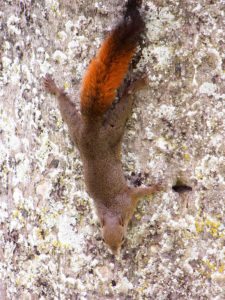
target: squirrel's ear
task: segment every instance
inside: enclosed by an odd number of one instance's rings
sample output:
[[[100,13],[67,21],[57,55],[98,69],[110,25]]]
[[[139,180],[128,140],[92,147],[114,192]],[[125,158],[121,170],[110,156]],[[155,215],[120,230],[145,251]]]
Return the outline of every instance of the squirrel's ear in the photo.
[[[102,228],[105,224],[104,216],[101,216],[100,221],[101,226]]]
[[[124,220],[122,216],[120,216],[119,219],[119,224],[122,226],[124,226]]]

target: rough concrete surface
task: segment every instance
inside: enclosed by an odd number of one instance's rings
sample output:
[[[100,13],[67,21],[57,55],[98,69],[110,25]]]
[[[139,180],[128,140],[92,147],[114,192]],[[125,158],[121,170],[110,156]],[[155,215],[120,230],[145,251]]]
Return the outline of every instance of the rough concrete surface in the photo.
[[[67,129],[60,116],[56,100],[43,91],[42,78],[47,72],[53,74],[58,84],[64,86],[68,92],[74,94],[74,100],[78,102],[79,84],[86,67],[109,29],[115,24],[122,12],[123,1],[60,0],[0,0],[0,7],[0,228],[0,299],[136,299],[225,299],[225,83],[225,0],[144,1],[142,12],[145,16],[147,27],[145,43],[137,69],[148,73],[148,83],[144,89],[136,94],[135,107],[124,138],[123,155],[124,170],[128,179],[146,184],[162,181],[165,189],[150,199],[143,200],[140,204],[130,227],[120,258],[114,259],[102,241],[91,201],[85,191],[79,154],[72,144]],[[190,187],[182,190],[178,185]]]

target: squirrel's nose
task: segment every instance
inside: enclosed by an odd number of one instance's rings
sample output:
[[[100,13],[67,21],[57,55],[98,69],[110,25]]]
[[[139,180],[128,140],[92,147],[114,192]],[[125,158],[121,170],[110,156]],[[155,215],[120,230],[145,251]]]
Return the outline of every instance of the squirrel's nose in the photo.
[[[118,256],[120,255],[120,248],[111,248],[111,251],[113,255]]]

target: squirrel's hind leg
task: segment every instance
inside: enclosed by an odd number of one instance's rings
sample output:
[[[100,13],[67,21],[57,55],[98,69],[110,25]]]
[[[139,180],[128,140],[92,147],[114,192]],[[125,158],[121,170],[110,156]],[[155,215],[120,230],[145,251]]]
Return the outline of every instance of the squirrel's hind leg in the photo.
[[[114,108],[110,110],[105,122],[106,124],[106,129],[110,130],[110,135],[113,135],[111,131],[115,131],[115,135],[119,136],[123,135],[126,123],[130,116],[132,112],[132,110],[134,99],[134,93],[146,86],[147,78],[145,74],[144,75],[138,78],[139,79],[135,79],[130,83],[125,83],[125,84],[122,88],[121,92],[119,96],[119,100],[116,104]]]

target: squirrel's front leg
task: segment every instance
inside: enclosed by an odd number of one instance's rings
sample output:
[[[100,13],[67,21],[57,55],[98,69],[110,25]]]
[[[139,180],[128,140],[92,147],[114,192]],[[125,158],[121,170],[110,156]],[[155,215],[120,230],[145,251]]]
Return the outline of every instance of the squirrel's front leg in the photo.
[[[131,194],[132,205],[135,209],[137,205],[139,200],[143,197],[146,197],[151,195],[152,194],[162,190],[162,185],[158,184],[153,185],[148,187],[143,187],[131,188],[130,194]]]
[[[67,124],[73,137],[77,135],[79,130],[78,130],[80,126],[81,120],[80,116],[77,110],[75,105],[70,99],[66,92],[61,88],[57,87],[54,80],[53,79],[48,73],[44,79],[44,82],[45,90],[51,94],[56,96],[58,100],[59,106],[60,111],[63,119]]]

